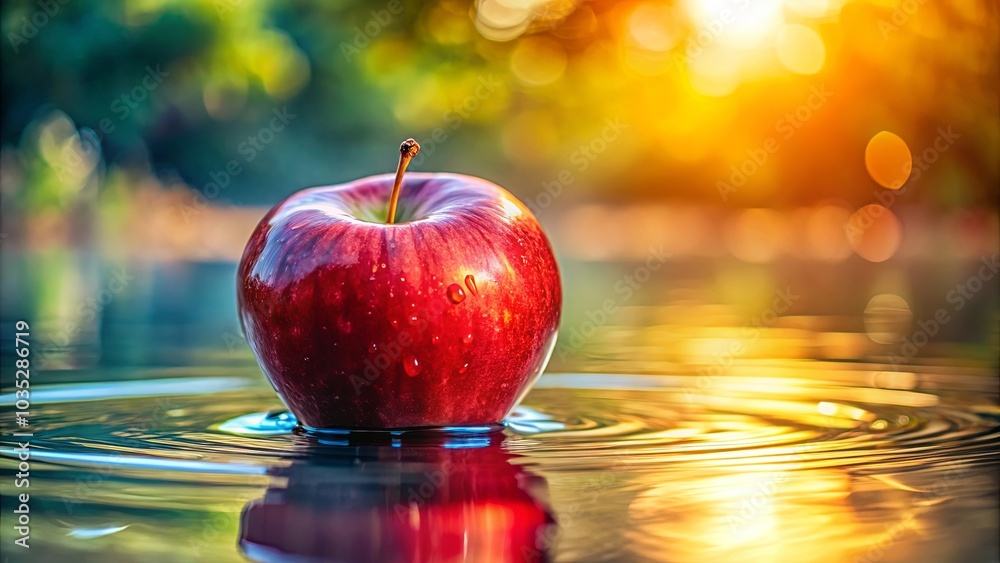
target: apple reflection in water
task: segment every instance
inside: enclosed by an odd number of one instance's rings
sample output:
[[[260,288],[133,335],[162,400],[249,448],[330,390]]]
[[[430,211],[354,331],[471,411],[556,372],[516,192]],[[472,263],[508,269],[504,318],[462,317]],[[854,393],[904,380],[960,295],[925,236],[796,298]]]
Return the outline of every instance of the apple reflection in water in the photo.
[[[546,538],[551,537],[554,519],[535,495],[544,496],[545,481],[512,462],[514,457],[504,449],[502,432],[409,445],[371,444],[319,445],[309,458],[275,470],[275,481],[262,498],[250,502],[242,513],[239,544],[246,557],[258,561],[315,561],[409,563],[446,561],[457,562],[549,561]]]

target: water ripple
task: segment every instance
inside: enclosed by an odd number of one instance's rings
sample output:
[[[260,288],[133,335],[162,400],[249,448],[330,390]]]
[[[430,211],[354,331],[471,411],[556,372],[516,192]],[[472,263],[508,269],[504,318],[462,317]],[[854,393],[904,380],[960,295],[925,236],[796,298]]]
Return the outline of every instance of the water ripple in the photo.
[[[610,455],[625,461],[635,470],[688,469],[762,471],[848,466],[869,474],[959,458],[971,463],[995,461],[1000,437],[994,406],[947,403],[941,395],[917,389],[888,389],[860,386],[871,381],[869,373],[838,371],[832,382],[789,378],[730,377],[706,391],[695,377],[603,374],[557,374],[544,376],[522,406],[516,408],[506,423],[507,449],[522,458],[521,463],[560,472],[605,466]],[[174,470],[212,473],[245,472],[308,457],[324,445],[352,445],[357,435],[342,433],[318,438],[294,433],[295,418],[279,409],[260,413],[260,406],[276,403],[269,390],[251,388],[241,379],[205,378],[197,380],[155,380],[105,385],[83,384],[33,391],[33,399],[50,402],[35,434],[36,459],[56,464],[114,464],[156,469],[160,459]],[[61,405],[83,396],[94,408]],[[388,437],[389,444],[416,440],[413,434]],[[460,447],[474,446],[479,442],[464,440]],[[915,388],[918,377],[905,380]]]

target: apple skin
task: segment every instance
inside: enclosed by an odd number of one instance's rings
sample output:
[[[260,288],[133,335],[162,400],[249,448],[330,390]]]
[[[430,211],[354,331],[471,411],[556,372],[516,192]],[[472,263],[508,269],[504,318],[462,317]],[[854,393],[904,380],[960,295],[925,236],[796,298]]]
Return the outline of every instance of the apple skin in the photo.
[[[467,443],[432,441],[420,445],[348,445],[313,449],[308,457],[271,470],[274,481],[260,499],[250,501],[242,510],[238,544],[247,558],[258,561],[320,561],[396,563],[510,561],[550,561],[549,549],[557,535],[558,526],[549,508],[538,499],[549,496],[544,478],[531,473],[506,450],[502,432],[489,437],[466,438]],[[468,446],[475,440],[489,444]]]
[[[237,299],[241,325],[260,366],[288,408],[307,429],[395,429],[498,424],[529,389],[547,364],[556,340],[562,297],[558,268],[548,240],[529,210],[501,187],[478,178],[451,174],[408,174],[401,189],[396,224],[357,219],[387,206],[393,175],[369,177],[348,184],[302,190],[271,209],[252,233],[237,271]]]

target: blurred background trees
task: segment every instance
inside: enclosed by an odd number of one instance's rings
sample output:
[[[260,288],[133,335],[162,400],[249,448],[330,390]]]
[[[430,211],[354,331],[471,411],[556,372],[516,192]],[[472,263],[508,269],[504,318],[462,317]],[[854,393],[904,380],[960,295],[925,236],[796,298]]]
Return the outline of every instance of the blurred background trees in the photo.
[[[962,137],[947,163],[929,169],[907,201],[937,208],[994,206],[999,169],[997,5],[983,0],[953,2],[805,0],[692,0],[677,2],[543,2],[530,0],[347,2],[160,1],[88,3],[11,1],[3,5],[3,190],[6,211],[61,209],[82,192],[131,190],[146,176],[203,191],[229,160],[238,159],[244,170],[219,200],[267,205],[297,188],[390,171],[397,140],[413,134],[429,149],[419,169],[469,172],[493,179],[525,198],[567,169],[574,171],[573,197],[699,201],[715,205],[777,207],[836,198],[854,206],[868,202],[875,187],[865,172],[862,149],[883,128],[902,136],[916,156],[932,144],[939,127],[950,127]],[[298,118],[252,159],[240,149],[283,107]],[[734,170],[773,137],[779,148],[727,198],[720,198],[720,180],[732,186]],[[621,121],[628,129],[605,153],[581,158],[576,152],[599,137],[608,119]],[[815,88],[830,94],[804,111]]]

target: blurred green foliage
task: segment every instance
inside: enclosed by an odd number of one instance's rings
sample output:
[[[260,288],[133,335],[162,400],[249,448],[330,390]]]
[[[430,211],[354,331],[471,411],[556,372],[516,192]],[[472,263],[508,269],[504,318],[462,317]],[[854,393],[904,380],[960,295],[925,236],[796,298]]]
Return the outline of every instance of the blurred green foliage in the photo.
[[[883,128],[899,132],[916,155],[932,142],[939,127],[953,126],[963,137],[948,159],[932,169],[906,201],[941,207],[993,205],[999,178],[1000,114],[996,105],[998,16],[995,3],[973,0],[942,6],[923,4],[911,19],[896,21],[898,6],[864,1],[823,3],[826,12],[805,16],[787,1],[768,24],[748,19],[759,45],[692,44],[703,30],[706,2],[528,2],[520,12],[500,13],[497,2],[391,0],[377,3],[338,1],[285,3],[242,0],[153,0],[88,3],[53,0],[22,0],[3,3],[3,144],[6,150],[5,195],[18,194],[12,205],[36,208],[67,201],[64,192],[105,189],[105,170],[122,169],[181,182],[203,191],[235,159],[242,169],[220,198],[240,203],[270,203],[295,189],[392,171],[397,143],[409,135],[423,141],[425,153],[414,169],[466,172],[494,179],[525,199],[568,170],[572,193],[613,198],[682,199],[737,206],[780,206],[838,198],[853,206],[868,203],[875,187],[864,171],[863,150],[869,138]],[[777,124],[821,85],[835,94],[733,198],[720,199],[718,185],[776,130]],[[820,71],[812,75],[789,73],[775,62],[773,41],[782,22],[811,25],[824,42]],[[610,119],[622,121],[628,132],[594,156],[587,155]],[[271,125],[276,111],[294,117],[279,131]],[[723,89],[705,78],[729,71]],[[95,158],[71,154],[98,147]],[[489,22],[508,22],[510,29],[491,29]]]

